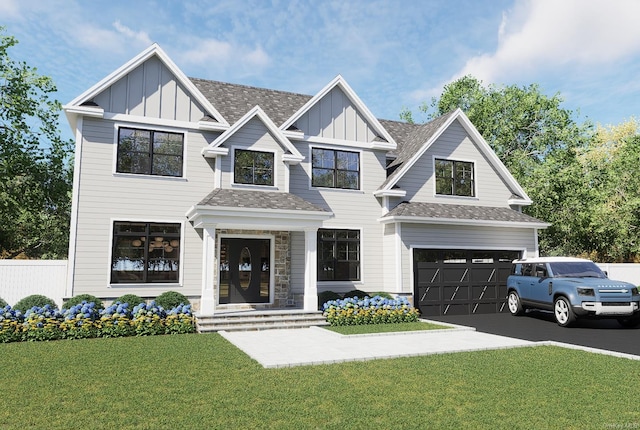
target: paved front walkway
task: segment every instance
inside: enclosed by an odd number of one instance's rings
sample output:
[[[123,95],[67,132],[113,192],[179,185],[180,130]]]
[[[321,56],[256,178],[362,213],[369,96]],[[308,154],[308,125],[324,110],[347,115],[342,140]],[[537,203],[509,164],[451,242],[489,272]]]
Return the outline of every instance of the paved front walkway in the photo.
[[[457,326],[451,329],[349,336],[344,336],[319,327],[310,328],[254,331],[220,332],[220,334],[266,368],[270,368],[337,363],[341,362],[404,357],[457,352],[533,346],[538,343],[512,338],[478,332],[473,328]]]

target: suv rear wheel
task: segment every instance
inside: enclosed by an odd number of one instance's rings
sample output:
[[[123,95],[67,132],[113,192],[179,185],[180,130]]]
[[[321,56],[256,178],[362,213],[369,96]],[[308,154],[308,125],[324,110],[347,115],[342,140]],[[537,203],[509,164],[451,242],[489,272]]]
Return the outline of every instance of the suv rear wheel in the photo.
[[[509,310],[512,315],[517,316],[524,314],[524,309],[521,303],[519,296],[516,291],[513,290],[509,292],[507,300]]]
[[[574,322],[576,318],[574,313],[568,300],[564,296],[560,296],[555,299],[554,305],[554,316],[558,325],[565,327],[570,326]]]

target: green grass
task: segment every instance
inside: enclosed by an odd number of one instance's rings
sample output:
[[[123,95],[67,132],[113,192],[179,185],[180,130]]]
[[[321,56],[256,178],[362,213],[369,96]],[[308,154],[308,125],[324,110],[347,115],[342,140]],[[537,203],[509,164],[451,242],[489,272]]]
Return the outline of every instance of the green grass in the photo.
[[[0,344],[0,379],[0,429],[48,428],[207,429],[345,429],[412,428],[462,429],[635,428],[639,427],[640,365],[635,361],[549,346],[437,355],[431,356],[266,370],[217,334]]]
[[[328,326],[323,328],[345,335],[367,334],[374,333],[384,333],[408,331],[435,330],[438,329],[448,329],[451,327],[427,322],[414,322],[410,323],[384,324],[372,324],[348,326]]]

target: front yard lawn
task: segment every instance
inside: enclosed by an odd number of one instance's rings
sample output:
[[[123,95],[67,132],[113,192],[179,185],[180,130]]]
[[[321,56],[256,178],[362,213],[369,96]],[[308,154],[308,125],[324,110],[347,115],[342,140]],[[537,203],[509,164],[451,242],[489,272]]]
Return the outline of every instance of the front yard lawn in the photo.
[[[444,329],[450,329],[450,327],[433,323],[418,321],[419,322],[399,323],[377,324],[370,324],[347,326],[328,326],[323,328],[345,335],[368,334],[375,333],[386,333],[408,331],[435,330]]]
[[[626,428],[640,424],[640,410],[637,405],[640,397],[640,365],[635,361],[556,347],[535,347],[278,369],[265,369],[217,334],[181,335],[0,344],[2,390],[0,394],[0,427],[4,429],[47,428],[207,429],[218,428],[302,429],[443,428],[459,429],[498,428]]]

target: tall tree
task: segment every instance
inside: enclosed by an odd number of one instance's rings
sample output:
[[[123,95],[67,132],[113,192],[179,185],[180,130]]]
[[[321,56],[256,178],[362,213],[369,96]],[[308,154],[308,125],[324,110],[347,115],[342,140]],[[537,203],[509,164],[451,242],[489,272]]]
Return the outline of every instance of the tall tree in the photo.
[[[51,97],[57,88],[49,77],[38,75],[36,68],[10,58],[8,50],[18,43],[15,37],[4,35],[4,28],[0,27],[0,258],[24,257],[29,258],[65,258],[67,254],[72,180],[72,142],[61,139],[58,127],[58,121],[61,110],[61,104]]]
[[[640,127],[634,118],[620,124],[597,128],[596,133],[589,146],[579,156],[583,173],[591,190],[592,210],[586,226],[584,246],[585,252],[593,259],[604,261],[615,261],[619,262],[640,261],[640,178],[637,174],[636,166],[640,165]]]

